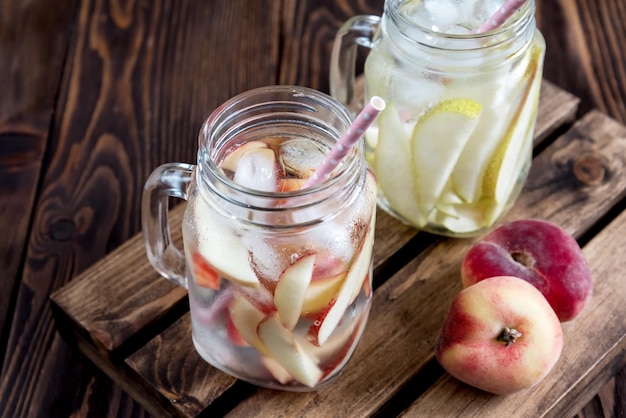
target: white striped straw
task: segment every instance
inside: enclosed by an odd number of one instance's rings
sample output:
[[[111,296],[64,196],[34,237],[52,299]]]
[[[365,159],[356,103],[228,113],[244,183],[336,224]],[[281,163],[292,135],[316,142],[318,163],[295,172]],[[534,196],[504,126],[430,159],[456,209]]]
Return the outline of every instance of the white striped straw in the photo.
[[[484,23],[478,28],[473,32],[477,33],[481,33],[489,31],[497,28],[500,26],[528,0],[507,0],[503,6],[495,13]]]
[[[339,163],[356,143],[362,138],[366,130],[374,121],[385,107],[385,101],[378,96],[374,96],[358,115],[348,129],[337,142],[326,156],[322,163],[308,179],[302,188],[310,187],[318,184],[329,178],[332,172]]]

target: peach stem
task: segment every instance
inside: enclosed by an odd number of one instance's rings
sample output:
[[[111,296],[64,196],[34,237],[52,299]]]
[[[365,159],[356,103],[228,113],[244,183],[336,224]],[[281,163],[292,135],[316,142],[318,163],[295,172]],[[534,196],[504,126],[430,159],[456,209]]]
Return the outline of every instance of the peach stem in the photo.
[[[508,327],[504,327],[503,329],[497,338],[497,341],[504,342],[506,347],[516,342],[516,340],[522,336],[522,333],[513,328]]]

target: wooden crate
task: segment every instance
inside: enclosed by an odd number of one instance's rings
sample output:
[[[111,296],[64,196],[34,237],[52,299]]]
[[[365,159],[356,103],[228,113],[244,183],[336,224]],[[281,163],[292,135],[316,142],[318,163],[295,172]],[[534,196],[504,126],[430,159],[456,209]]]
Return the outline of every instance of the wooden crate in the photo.
[[[581,316],[564,324],[565,348],[556,367],[541,384],[527,391],[506,397],[490,395],[460,383],[445,373],[434,358],[433,343],[453,297],[461,290],[460,262],[475,239],[446,239],[415,231],[379,210],[374,251],[375,291],[371,315],[360,344],[341,377],[330,386],[317,392],[295,393],[263,389],[241,382],[206,364],[193,349],[186,291],[159,277],[147,261],[141,235],[136,236],[51,296],[58,326],[62,334],[155,416],[195,417],[199,415],[266,416],[362,416],[371,414],[418,416],[572,416],[590,400],[598,388],[626,363],[626,291],[622,277],[626,262],[619,249],[626,247],[626,213],[622,213],[626,184],[626,128],[595,110],[577,119],[578,99],[546,81],[542,89],[535,145],[536,154],[525,190],[505,220],[533,217],[547,219],[563,227],[581,241],[594,275],[594,297]],[[175,241],[181,244],[180,225],[183,208],[181,204],[170,212]]]

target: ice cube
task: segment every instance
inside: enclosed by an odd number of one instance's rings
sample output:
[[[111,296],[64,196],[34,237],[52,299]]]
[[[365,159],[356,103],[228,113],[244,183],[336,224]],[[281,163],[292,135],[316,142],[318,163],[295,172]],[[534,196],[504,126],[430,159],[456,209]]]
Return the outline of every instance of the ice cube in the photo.
[[[440,100],[441,95],[444,93],[445,88],[442,80],[434,80],[430,78],[425,74],[405,74],[400,67],[395,77],[392,77],[392,91],[391,96],[396,108],[401,112],[408,112],[414,120]]]
[[[450,0],[424,0],[424,8],[429,13],[432,25],[432,29],[439,32],[446,32],[446,29],[451,26],[459,23],[460,14],[457,2]]]
[[[504,3],[504,0],[484,0],[480,1],[475,5],[473,15],[470,17],[472,26],[475,27],[479,27],[484,23],[500,9]]]
[[[271,244],[265,237],[253,230],[251,231],[241,231],[241,239],[251,255],[251,262],[258,275],[268,281],[276,281],[289,264],[289,259],[288,255],[281,254],[280,247]]]
[[[423,0],[409,0],[403,3],[402,3],[400,11],[408,20],[417,25],[425,28],[432,29],[432,22],[431,17],[428,11],[424,6]]]
[[[283,166],[285,167],[286,171],[301,178],[308,178],[323,161],[325,156],[318,144],[309,140],[297,139],[291,139],[281,144],[279,157]]]
[[[277,175],[274,152],[268,148],[261,148],[248,151],[242,155],[238,162],[234,177],[235,182],[243,186],[260,191],[272,192],[276,190],[277,180]]]

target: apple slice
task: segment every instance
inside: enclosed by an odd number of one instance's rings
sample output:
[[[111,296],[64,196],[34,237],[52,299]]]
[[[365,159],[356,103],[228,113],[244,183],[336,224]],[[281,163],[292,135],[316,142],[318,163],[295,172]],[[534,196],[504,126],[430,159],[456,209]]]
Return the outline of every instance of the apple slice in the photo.
[[[264,142],[258,141],[251,141],[245,143],[241,145],[225,157],[223,161],[220,166],[223,170],[229,170],[235,172],[240,158],[247,152],[251,150],[262,148],[267,148],[267,146]]]
[[[287,329],[292,330],[295,326],[299,319],[306,293],[310,283],[315,265],[315,255],[313,254],[301,258],[287,268],[281,275],[276,286],[274,294],[274,301],[279,315],[283,323]]]
[[[240,238],[229,228],[215,220],[215,215],[207,206],[202,199],[196,199],[195,214],[195,223],[198,229],[198,251],[220,276],[238,285],[249,287],[259,287],[259,281],[250,263],[250,257],[247,249]]]
[[[372,219],[365,238],[356,258],[349,270],[336,297],[330,301],[326,308],[321,313],[310,328],[308,334],[313,343],[320,346],[326,342],[341,320],[346,310],[358,295],[363,285],[364,280],[368,279],[371,266],[371,262],[374,240],[374,227],[375,217],[372,213]]]
[[[260,310],[245,297],[236,292],[229,307],[230,318],[234,327],[242,339],[262,354],[268,355],[267,349],[257,334],[258,325],[266,318],[266,314]]]
[[[261,321],[258,326],[257,333],[272,358],[292,375],[294,379],[303,384],[310,387],[317,385],[322,377],[322,372],[315,362],[303,349],[296,341],[290,331],[284,327],[281,321],[275,314]]]

